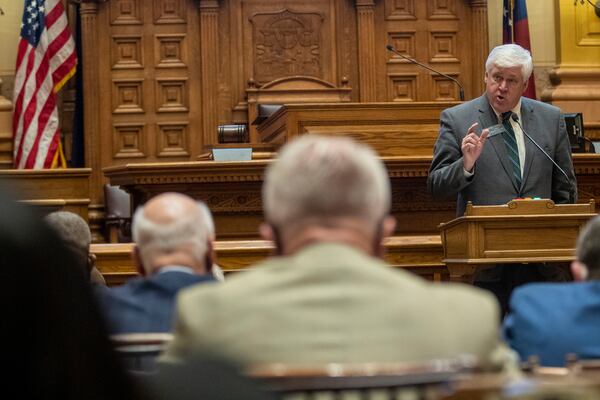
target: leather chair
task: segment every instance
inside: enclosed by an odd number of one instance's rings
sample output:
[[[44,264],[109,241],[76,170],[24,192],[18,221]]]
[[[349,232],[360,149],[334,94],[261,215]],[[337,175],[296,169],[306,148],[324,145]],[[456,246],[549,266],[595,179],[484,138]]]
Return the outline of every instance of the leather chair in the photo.
[[[111,243],[128,243],[132,241],[131,232],[131,201],[129,193],[117,186],[113,186],[106,184],[103,186],[104,192],[105,204],[106,210],[105,223],[107,240]]]

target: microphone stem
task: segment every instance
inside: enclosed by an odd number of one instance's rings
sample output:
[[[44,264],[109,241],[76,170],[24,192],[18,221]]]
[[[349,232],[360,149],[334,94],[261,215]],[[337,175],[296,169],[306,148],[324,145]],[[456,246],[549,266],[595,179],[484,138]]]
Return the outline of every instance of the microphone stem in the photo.
[[[459,97],[461,101],[464,101],[464,90],[462,86],[458,81],[458,80],[448,75],[434,69],[424,64],[423,64],[416,60],[406,56],[401,53],[394,48],[390,44],[386,48],[402,58],[407,60],[420,66],[436,74],[447,78],[451,80],[457,84],[459,88]]]
[[[565,178],[570,187],[569,190],[569,203],[574,204],[574,194],[573,185],[571,181],[566,173],[553,159],[524,129],[520,122],[518,117],[514,113],[511,119],[515,121],[519,126],[524,135],[545,155],[562,174]]]

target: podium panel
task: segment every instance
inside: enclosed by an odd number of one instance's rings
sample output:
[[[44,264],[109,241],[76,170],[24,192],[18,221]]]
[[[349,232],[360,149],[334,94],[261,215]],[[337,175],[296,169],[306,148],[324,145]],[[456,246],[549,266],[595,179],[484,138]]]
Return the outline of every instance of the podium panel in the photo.
[[[514,200],[505,205],[491,206],[473,206],[470,202],[464,215],[440,226],[444,257],[443,261],[447,265],[451,280],[470,282],[478,269],[505,263],[528,263],[567,262],[573,259],[576,241],[582,227],[595,215],[595,203],[593,199],[587,204],[556,204],[551,200]]]

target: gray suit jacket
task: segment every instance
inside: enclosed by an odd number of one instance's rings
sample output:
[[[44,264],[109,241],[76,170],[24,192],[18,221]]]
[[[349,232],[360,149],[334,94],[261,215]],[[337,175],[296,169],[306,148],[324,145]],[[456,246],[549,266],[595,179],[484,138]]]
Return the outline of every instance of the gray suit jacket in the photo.
[[[524,138],[526,150],[522,184],[517,187],[506,152],[506,146],[501,134],[491,137],[485,144],[481,155],[476,163],[473,176],[466,179],[463,169],[461,142],[469,128],[474,122],[478,122],[477,133],[488,127],[498,124],[497,118],[485,95],[478,98],[443,111],[440,118],[440,132],[434,148],[434,155],[428,177],[428,187],[434,198],[445,199],[457,197],[457,215],[463,215],[468,200],[475,205],[493,205],[504,204],[515,198],[536,197],[552,199],[556,203],[576,202],[577,194],[576,183],[571,156],[570,146],[563,116],[557,107],[526,98],[522,98],[521,109],[521,123],[524,129],[555,161],[568,174],[569,182],[564,176],[528,138]]]
[[[164,361],[178,360],[193,349],[218,351],[245,363],[268,363],[319,364],[333,362],[390,362],[417,361],[454,357],[460,354],[473,354],[489,362],[493,356],[502,356],[493,363],[506,365],[505,352],[499,341],[498,328],[499,316],[497,303],[489,293],[465,285],[451,284],[432,284],[407,272],[394,270],[382,262],[345,245],[321,243],[309,246],[292,256],[273,258],[257,266],[253,270],[234,276],[218,287],[197,287],[185,290],[178,296],[174,340],[164,356]]]

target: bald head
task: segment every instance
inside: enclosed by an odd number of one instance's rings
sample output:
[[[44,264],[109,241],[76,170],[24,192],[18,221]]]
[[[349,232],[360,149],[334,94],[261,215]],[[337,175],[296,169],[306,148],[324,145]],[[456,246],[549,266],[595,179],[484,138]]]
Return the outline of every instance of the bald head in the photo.
[[[141,262],[145,271],[149,275],[166,265],[177,265],[190,267],[201,273],[207,272],[210,267],[206,262],[206,256],[214,237],[214,228],[210,212],[204,204],[196,201],[185,195],[177,193],[164,193],[153,198],[144,205],[138,208],[134,214],[132,227],[133,239],[137,246]]]
[[[188,215],[198,212],[198,206],[196,202],[189,197],[178,193],[166,193],[155,197],[148,202],[144,208],[144,216],[149,220],[157,224],[168,225]]]

